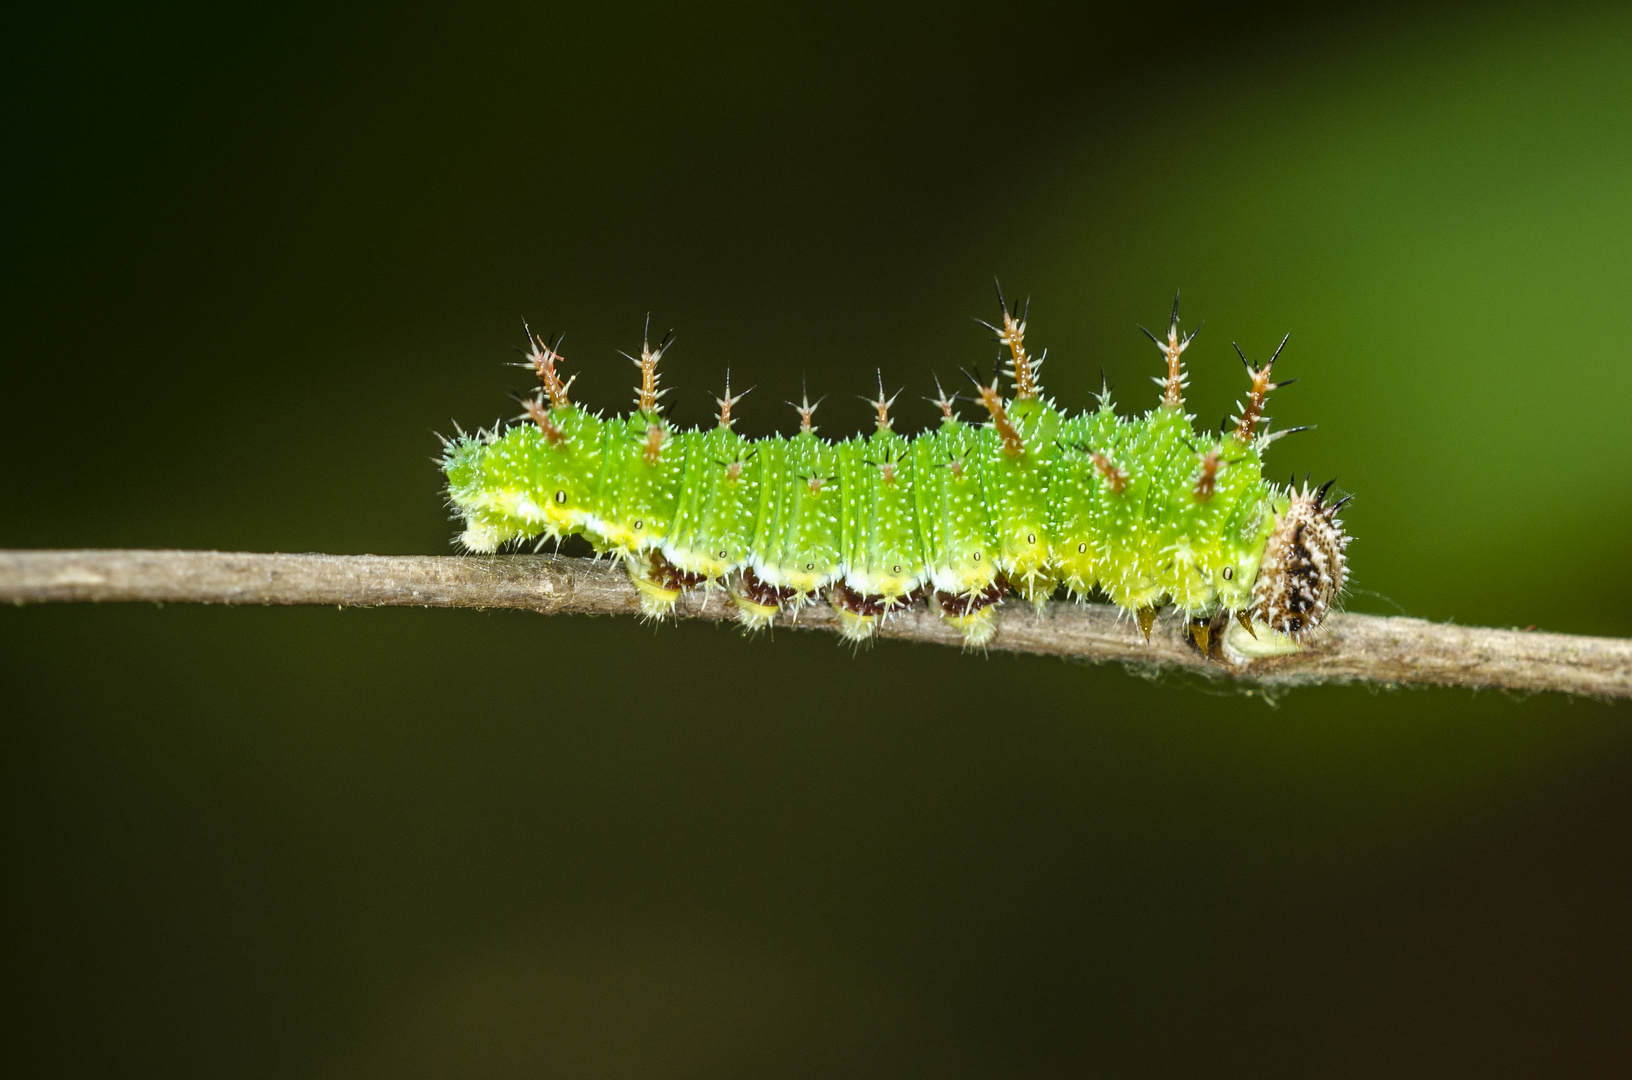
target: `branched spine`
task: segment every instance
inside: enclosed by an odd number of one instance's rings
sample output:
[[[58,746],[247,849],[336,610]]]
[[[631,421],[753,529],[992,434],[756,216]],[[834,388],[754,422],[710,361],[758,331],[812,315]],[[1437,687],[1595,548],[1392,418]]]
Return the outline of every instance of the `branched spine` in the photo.
[[[1002,326],[998,327],[979,319],[975,320],[993,331],[996,340],[1008,350],[1008,365],[1004,372],[1014,383],[1016,401],[1038,398],[1041,388],[1037,372],[1045,357],[1031,358],[1026,351],[1024,340],[1029,310],[1029,298],[1023,307],[1017,303],[1012,307],[1006,302],[999,282],[996,289],[1000,307]]]
[[[724,397],[715,398],[719,410],[718,417],[718,427],[730,430],[736,421],[732,416],[732,410],[753,388],[734,396],[730,394],[729,368],[726,373]]]
[[[543,384],[552,408],[563,409],[571,406],[568,391],[576,376],[563,382],[556,367],[561,358],[560,347],[565,335],[559,335],[548,344],[542,336],[534,335],[524,322],[529,341],[530,350],[526,356],[527,363],[535,372]]]
[[[1005,453],[1016,459],[1024,453],[1024,446],[1020,433],[1007,412],[1006,405],[998,387],[997,377],[988,385],[971,375],[979,395],[980,403],[987,409],[993,428],[999,436]]]
[[[657,365],[673,341],[674,331],[669,331],[654,350],[649,343],[650,318],[648,314],[641,353],[638,358],[622,353],[641,370],[641,383],[636,389],[635,403],[640,414],[655,419],[659,410],[659,399],[667,393],[667,389],[659,389],[660,377],[657,371]]]
[[[1291,336],[1288,332],[1267,362],[1261,368],[1255,368],[1247,358],[1237,343],[1232,343],[1248,372],[1251,382],[1247,403],[1244,407],[1238,402],[1239,413],[1235,434],[1239,441],[1246,443],[1252,440],[1269,392],[1294,383],[1295,379],[1274,383],[1270,382],[1271,369]],[[1279,434],[1284,435],[1300,429],[1290,429]]]
[[[1200,327],[1181,337],[1179,330],[1179,297],[1176,292],[1172,309],[1169,327],[1164,341],[1143,326],[1139,327],[1157,346],[1164,356],[1167,366],[1166,379],[1155,379],[1163,388],[1162,406],[1177,410],[1183,408],[1183,393],[1188,384],[1188,376],[1183,366],[1182,355],[1199,331]]]
[[[883,387],[881,369],[877,372],[878,380],[879,398],[870,400],[863,395],[861,399],[876,410],[876,431],[880,433],[891,431],[893,422],[889,415],[889,411],[900,394],[899,390],[893,395],[886,397]]]

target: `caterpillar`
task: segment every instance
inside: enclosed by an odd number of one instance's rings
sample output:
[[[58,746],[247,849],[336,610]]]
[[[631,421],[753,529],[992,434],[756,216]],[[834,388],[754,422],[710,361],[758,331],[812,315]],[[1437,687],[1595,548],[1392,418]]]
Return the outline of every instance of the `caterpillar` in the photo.
[[[1271,432],[1263,410],[1274,383],[1270,375],[1290,335],[1257,367],[1236,347],[1250,379],[1249,391],[1217,433],[1197,433],[1184,409],[1185,354],[1196,332],[1182,333],[1176,297],[1165,336],[1143,329],[1166,359],[1160,402],[1141,416],[1118,415],[1103,377],[1096,407],[1070,416],[1043,393],[1039,370],[1046,356],[1027,351],[1028,306],[1006,302],[999,286],[1000,324],[984,323],[1001,347],[990,381],[968,372],[974,392],[966,398],[947,394],[935,379],[940,423],[911,437],[897,432],[880,375],[874,430],[833,442],[818,435],[808,394],[793,406],[801,420],[797,433],[749,440],[734,431],[744,394],[732,395],[728,376],[714,427],[680,429],[665,414],[658,365],[673,343],[673,333],[627,357],[640,369],[633,412],[608,418],[571,401],[560,339],[528,334],[526,362],[541,382],[514,422],[445,441],[441,465],[466,550],[489,553],[508,543],[585,536],[598,553],[621,558],[650,617],[667,615],[685,590],[723,585],[742,622],[752,629],[825,596],[849,639],[867,641],[882,620],[913,604],[928,603],[974,647],[986,645],[996,630],[995,609],[1011,592],[1038,605],[1062,589],[1080,601],[1097,591],[1133,617],[1148,640],[1158,609],[1171,605],[1187,618],[1198,648],[1231,620],[1266,652],[1294,649],[1327,615],[1345,586],[1348,538],[1338,514],[1349,498],[1327,502],[1330,486],[1273,485],[1263,478],[1262,456],[1272,442],[1303,427]],[[979,406],[980,420],[960,416],[960,400]]]

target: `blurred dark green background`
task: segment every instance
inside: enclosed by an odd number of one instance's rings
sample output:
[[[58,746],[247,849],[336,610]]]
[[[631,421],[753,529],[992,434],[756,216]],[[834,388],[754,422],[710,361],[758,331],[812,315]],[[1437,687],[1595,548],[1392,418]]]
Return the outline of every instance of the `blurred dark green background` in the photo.
[[[1632,289],[1632,14],[1616,9],[1119,5],[715,9],[94,9],[6,16],[2,418],[12,461],[0,498],[0,545],[448,552],[432,433],[512,414],[521,319],[563,331],[584,400],[623,408],[643,315],[680,332],[670,371],[677,417],[700,422],[730,365],[751,434],[786,427],[804,374],[833,434],[862,425],[874,367],[913,396],[994,352],[969,316],[994,314],[990,280],[1029,296],[1050,390],[1080,407],[1105,369],[1126,408],[1148,407],[1158,357],[1134,326],[1161,320],[1176,286],[1205,330],[1190,353],[1199,422],[1215,424],[1245,384],[1230,339],[1261,357],[1290,328],[1276,423],[1320,425],[1271,451],[1274,472],[1333,476],[1353,492],[1354,609],[1599,634],[1632,634],[1628,307]],[[1626,706],[1440,691],[1305,690],[1272,704],[1207,685],[1049,661],[886,643],[855,656],[828,637],[474,612],[47,607],[0,611],[0,824],[3,828],[0,1066],[13,1076],[1625,1076],[1632,1057],[1632,717]],[[901,413],[908,429],[933,416],[914,398]]]

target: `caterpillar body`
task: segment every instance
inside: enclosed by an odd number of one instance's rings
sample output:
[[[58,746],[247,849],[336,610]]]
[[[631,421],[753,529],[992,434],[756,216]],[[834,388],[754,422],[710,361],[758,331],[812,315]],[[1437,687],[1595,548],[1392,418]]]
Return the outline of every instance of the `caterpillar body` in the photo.
[[[849,638],[865,641],[893,611],[927,601],[975,647],[995,633],[995,608],[1010,591],[1039,604],[1061,588],[1079,600],[1098,590],[1136,618],[1147,637],[1158,609],[1169,604],[1189,618],[1198,645],[1206,652],[1209,632],[1231,618],[1267,651],[1283,651],[1319,625],[1344,587],[1348,539],[1325,488],[1270,485],[1262,476],[1262,453],[1287,430],[1270,434],[1263,410],[1273,366],[1287,340],[1259,367],[1241,355],[1252,384],[1239,413],[1218,432],[1198,435],[1184,409],[1184,354],[1195,334],[1181,334],[1176,299],[1166,335],[1149,334],[1167,361],[1161,401],[1143,416],[1119,416],[1105,388],[1094,409],[1069,416],[1042,393],[1036,358],[1025,347],[1026,311],[1002,301],[1001,325],[990,325],[1005,353],[1012,394],[972,375],[981,420],[962,419],[951,396],[939,391],[940,424],[911,437],[895,432],[881,379],[874,431],[834,442],[817,435],[809,399],[801,399],[799,432],[751,440],[736,433],[729,379],[714,427],[681,430],[663,414],[657,367],[673,335],[631,357],[642,377],[632,414],[606,418],[570,401],[559,345],[529,333],[528,363],[543,384],[514,424],[446,440],[442,462],[451,504],[466,526],[458,540],[473,552],[491,552],[508,543],[583,535],[599,553],[621,557],[650,616],[667,615],[685,589],[723,584],[741,619],[752,628],[826,595]]]

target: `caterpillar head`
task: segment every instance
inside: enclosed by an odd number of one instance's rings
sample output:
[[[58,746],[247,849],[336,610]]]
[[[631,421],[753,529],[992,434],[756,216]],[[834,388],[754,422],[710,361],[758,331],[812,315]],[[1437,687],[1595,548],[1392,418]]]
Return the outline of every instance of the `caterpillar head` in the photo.
[[[1289,502],[1268,540],[1253,591],[1251,616],[1278,632],[1299,640],[1323,621],[1346,583],[1345,550],[1350,541],[1337,514],[1348,499],[1325,505],[1324,498],[1331,485],[1330,481],[1316,491],[1291,489]]]

